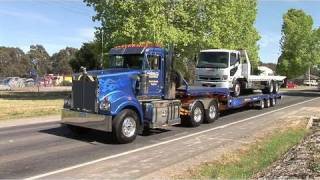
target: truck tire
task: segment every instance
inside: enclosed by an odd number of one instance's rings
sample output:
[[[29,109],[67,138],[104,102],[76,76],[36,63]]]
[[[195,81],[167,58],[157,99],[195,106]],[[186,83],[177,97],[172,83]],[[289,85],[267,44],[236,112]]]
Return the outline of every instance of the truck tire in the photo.
[[[240,96],[241,90],[241,85],[239,81],[237,80],[233,86],[233,90],[232,88],[233,92],[233,96],[236,97]]]
[[[204,109],[201,103],[200,102],[196,102],[193,106],[191,110],[190,116],[186,116],[182,117],[182,123],[190,127],[196,127],[203,123],[204,117],[205,114]]]
[[[265,102],[265,108],[269,108],[271,105],[271,99],[266,99]]]
[[[262,93],[265,94],[269,94],[273,93],[274,89],[274,82],[273,81],[269,83],[268,86],[266,86],[263,90],[262,88]]]
[[[216,100],[212,100],[209,105],[208,108],[205,113],[204,123],[211,123],[215,121],[218,117],[219,115],[218,104]]]
[[[273,93],[278,93],[279,91],[279,86],[278,82],[274,82],[273,85]]]
[[[272,98],[271,99],[271,105],[272,107],[276,105],[276,98],[274,97]]]
[[[260,106],[257,108],[261,110],[265,108],[265,100],[263,99],[261,100],[260,101]]]
[[[115,117],[112,122],[112,135],[116,143],[122,144],[129,143],[135,140],[138,133],[138,127],[139,125],[138,116],[136,112],[130,109],[124,109],[117,115]]]

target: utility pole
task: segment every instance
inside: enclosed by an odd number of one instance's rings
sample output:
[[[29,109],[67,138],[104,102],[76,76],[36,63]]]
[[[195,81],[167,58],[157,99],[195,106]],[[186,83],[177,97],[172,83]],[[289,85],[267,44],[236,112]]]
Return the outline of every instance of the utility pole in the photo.
[[[101,35],[101,55],[100,64],[100,68],[103,69],[103,58],[104,54],[103,50],[104,46],[104,37],[103,32],[103,28],[102,26]]]
[[[308,74],[309,86],[311,86],[311,76],[310,78],[311,74],[310,76],[311,70],[311,65],[309,65]]]

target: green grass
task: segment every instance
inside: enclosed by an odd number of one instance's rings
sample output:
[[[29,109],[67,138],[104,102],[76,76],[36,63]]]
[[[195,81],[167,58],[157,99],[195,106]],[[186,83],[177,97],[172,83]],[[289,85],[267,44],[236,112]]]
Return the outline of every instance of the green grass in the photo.
[[[68,92],[42,92],[38,93],[34,92],[0,92],[0,120],[14,119],[19,118],[34,117],[48,115],[56,115],[60,114],[63,103],[63,98],[67,96]]]
[[[192,178],[207,178],[240,179],[247,179],[253,176],[253,175],[269,166],[278,159],[286,152],[292,147],[297,144],[306,136],[307,132],[304,128],[290,128],[286,130],[281,132],[276,132],[264,139],[252,145],[246,150],[233,154],[229,155],[225,155],[221,160],[203,165],[200,168]]]

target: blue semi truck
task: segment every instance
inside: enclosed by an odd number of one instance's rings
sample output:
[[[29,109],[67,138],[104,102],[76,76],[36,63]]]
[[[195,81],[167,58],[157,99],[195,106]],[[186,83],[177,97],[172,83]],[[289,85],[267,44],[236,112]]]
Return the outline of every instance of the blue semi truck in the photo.
[[[72,92],[70,98],[65,99],[64,106],[62,113],[62,124],[67,126],[70,130],[76,133],[80,133],[90,129],[98,130],[111,133],[116,143],[129,143],[135,140],[136,136],[144,130],[178,124],[195,127],[203,123],[212,123],[218,118],[219,112],[235,108],[246,106],[258,107],[261,109],[276,105],[281,96],[278,94],[253,94],[245,96],[235,97],[231,96],[231,91],[227,88],[223,88],[196,86],[189,86],[187,82],[174,70],[173,63],[173,52],[164,48],[153,45],[123,45],[110,49],[109,54],[110,68],[103,70],[87,71],[83,67],[82,72],[73,75]]]

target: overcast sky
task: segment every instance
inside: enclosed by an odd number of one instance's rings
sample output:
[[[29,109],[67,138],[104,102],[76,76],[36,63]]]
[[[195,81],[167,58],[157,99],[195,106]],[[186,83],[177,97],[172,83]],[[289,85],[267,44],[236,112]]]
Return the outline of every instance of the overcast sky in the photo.
[[[87,7],[81,0],[0,0],[0,46],[18,47],[22,49],[26,52],[31,44],[43,44],[47,51],[51,54],[67,46],[72,47],[79,48],[83,42],[91,41],[94,36],[94,27],[100,24],[92,22],[92,17],[95,13],[92,8]],[[258,13],[256,26],[261,36],[259,43],[260,47],[260,57],[263,62],[271,62],[276,63],[280,53],[279,46],[281,35],[282,16],[288,9],[293,8],[302,9],[307,13],[313,17],[315,27],[320,27],[320,0],[307,1],[297,0],[288,0],[276,1],[266,0],[262,1],[260,0],[258,4]]]

